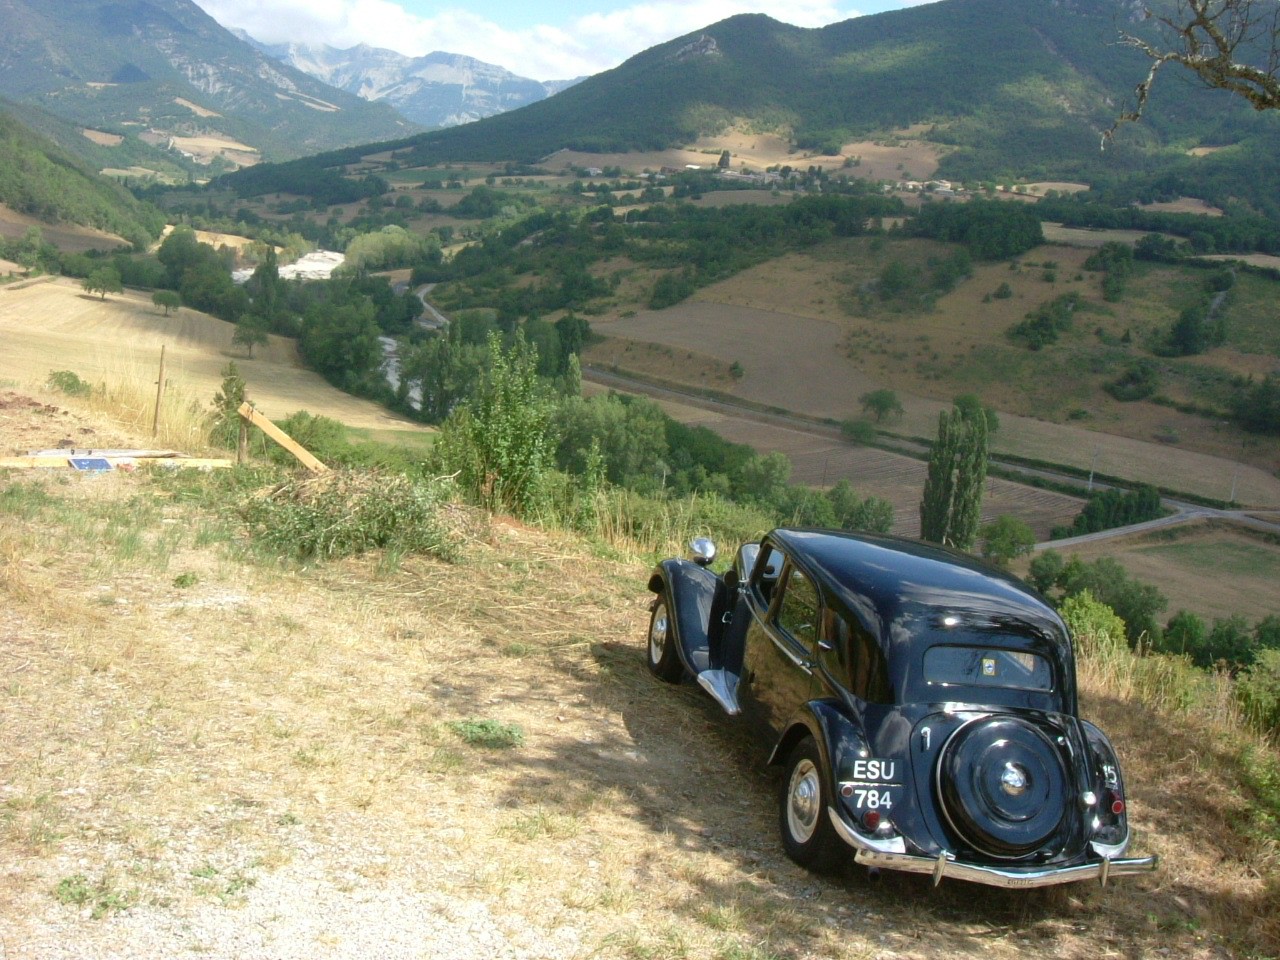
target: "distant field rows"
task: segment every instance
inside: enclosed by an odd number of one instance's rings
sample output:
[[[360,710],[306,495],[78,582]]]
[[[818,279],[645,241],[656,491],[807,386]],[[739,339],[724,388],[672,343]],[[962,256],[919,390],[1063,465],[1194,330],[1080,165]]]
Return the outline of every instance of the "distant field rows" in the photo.
[[[896,384],[857,369],[848,358],[843,342],[846,326],[832,319],[819,319],[732,303],[708,302],[719,291],[713,286],[684,303],[662,311],[645,311],[628,318],[592,322],[597,333],[670,346],[674,352],[671,377],[677,377],[683,350],[741,363],[745,376],[727,389],[746,400],[813,416],[839,420],[860,414],[859,396],[868,391]],[[1000,429],[992,445],[995,451],[1052,462],[1174,488],[1202,496],[1225,499],[1235,484],[1237,501],[1250,506],[1280,507],[1280,479],[1262,470],[1222,458],[1161,444],[1003,413]],[[933,437],[943,402],[897,390],[906,412],[891,425],[896,432],[919,437]]]
[[[233,325],[185,308],[167,319],[142,293],[111,294],[105,301],[85,295],[74,281],[61,280],[18,289],[0,287],[0,378],[23,384],[43,382],[52,370],[71,370],[85,380],[155,379],[162,345],[166,346],[166,379],[207,404],[221,385],[223,367],[233,361],[248,384],[250,398],[270,417],[279,419],[302,409],[360,428],[424,429],[394,416],[376,404],[343,393],[300,365],[293,341],[273,336],[266,347],[257,349],[252,361],[230,345]]]
[[[845,478],[863,495],[874,495],[888,500],[894,507],[894,533],[907,536],[919,535],[919,505],[926,473],[925,462],[873,448],[855,446],[797,430],[715,413],[680,404],[663,404],[671,415],[684,422],[706,426],[733,442],[746,443],[763,452],[779,451],[789,456],[794,466],[792,480],[814,486],[831,486]],[[989,478],[983,509],[983,523],[1002,514],[1011,514],[1030,524],[1040,540],[1047,540],[1052,526],[1070,522],[1083,506],[1081,499],[1017,484],[998,478]]]

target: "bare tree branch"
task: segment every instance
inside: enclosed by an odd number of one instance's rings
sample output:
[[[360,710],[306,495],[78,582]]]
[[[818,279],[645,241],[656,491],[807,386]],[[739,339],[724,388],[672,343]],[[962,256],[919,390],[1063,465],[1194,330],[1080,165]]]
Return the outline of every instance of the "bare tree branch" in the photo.
[[[1138,49],[1153,61],[1147,76],[1135,89],[1136,105],[1134,110],[1120,115],[1102,137],[1103,149],[1122,123],[1140,121],[1158,71],[1167,63],[1176,63],[1196,74],[1208,87],[1225,90],[1246,100],[1258,111],[1280,108],[1280,3],[1275,0],[1178,0],[1176,14],[1169,16],[1156,14],[1147,6],[1143,11],[1146,19],[1158,22],[1171,34],[1173,49],[1161,50],[1147,40],[1122,32],[1119,43]]]

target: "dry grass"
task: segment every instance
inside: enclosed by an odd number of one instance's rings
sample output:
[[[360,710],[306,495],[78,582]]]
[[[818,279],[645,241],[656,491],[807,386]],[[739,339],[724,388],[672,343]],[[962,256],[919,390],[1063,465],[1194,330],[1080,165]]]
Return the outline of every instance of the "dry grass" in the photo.
[[[219,389],[227,362],[234,362],[248,384],[249,396],[268,417],[280,419],[302,409],[363,429],[420,429],[371,402],[358,399],[331,387],[317,374],[301,367],[293,340],[272,336],[268,345],[255,351],[253,360],[230,346],[233,325],[186,308],[167,318],[142,294],[128,291],[102,300],[84,295],[73,281],[60,280],[17,290],[0,288],[0,336],[6,347],[0,354],[0,376],[25,384],[42,384],[51,370],[71,370],[88,382],[154,379],[161,347],[166,346],[166,379],[178,389],[207,403]]]
[[[643,668],[646,564],[600,558],[580,541],[498,520],[488,541],[473,542],[457,566],[413,560],[391,573],[375,557],[306,570],[245,562],[234,522],[140,476],[51,478],[5,497],[0,550],[0,664],[0,898],[6,958],[205,955],[347,957],[381,954],[448,956],[782,958],[1120,956],[1214,957],[1265,952],[1262,892],[1275,866],[1221,824],[1204,830],[1203,800],[1236,811],[1239,800],[1181,729],[1165,721],[1159,751],[1147,750],[1152,715],[1118,702],[1096,702],[1129,764],[1131,800],[1142,847],[1167,853],[1163,872],[1100,890],[1084,886],[1047,894],[1006,893],[909,877],[815,879],[789,864],[776,843],[772,779],[761,774],[758,754],[696,689],[656,684]],[[471,719],[520,726],[523,744],[500,752],[469,746],[448,724]],[[369,904],[417,909],[369,913]]]

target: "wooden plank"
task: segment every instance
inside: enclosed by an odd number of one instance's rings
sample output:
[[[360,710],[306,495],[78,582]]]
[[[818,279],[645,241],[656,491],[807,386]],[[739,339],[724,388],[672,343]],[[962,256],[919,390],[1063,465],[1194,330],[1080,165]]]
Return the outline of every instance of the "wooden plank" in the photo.
[[[245,401],[237,411],[245,421],[258,427],[269,437],[293,455],[308,469],[317,474],[328,473],[330,469],[263,415],[254,409],[249,403]]]
[[[145,457],[105,457],[113,467],[145,466],[156,466],[177,469],[187,468],[208,469],[228,468],[234,465],[230,459],[208,458],[171,457],[156,458]],[[0,469],[65,469],[71,466],[69,456],[18,456],[16,457],[0,457]]]

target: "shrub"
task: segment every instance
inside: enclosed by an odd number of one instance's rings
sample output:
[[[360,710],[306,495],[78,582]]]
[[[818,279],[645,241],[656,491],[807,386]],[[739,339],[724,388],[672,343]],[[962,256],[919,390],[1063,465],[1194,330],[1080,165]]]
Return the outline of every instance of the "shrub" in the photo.
[[[491,719],[467,719],[459,721],[452,721],[445,725],[469,745],[478,746],[490,749],[509,749],[522,745],[525,736],[519,725],[502,723]]]
[[[91,391],[90,385],[84,381],[74,372],[67,370],[50,372],[46,384],[49,388],[57,390],[69,396],[87,396]]]
[[[1273,733],[1280,730],[1280,650],[1266,649],[1259,652],[1254,663],[1239,676],[1236,687],[1237,700],[1249,721],[1260,730]]]
[[[440,521],[439,513],[451,489],[445,482],[413,480],[403,476],[367,472],[355,473],[336,472],[313,478],[287,480],[263,494],[254,495],[241,505],[241,513],[257,541],[278,553],[301,560],[326,559],[356,554],[382,547],[399,554],[418,553],[448,560],[457,557],[457,550],[450,533]]]

